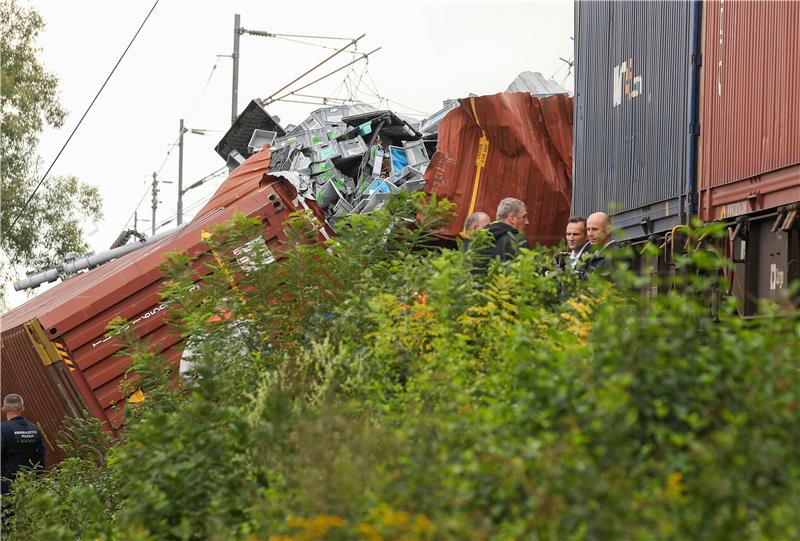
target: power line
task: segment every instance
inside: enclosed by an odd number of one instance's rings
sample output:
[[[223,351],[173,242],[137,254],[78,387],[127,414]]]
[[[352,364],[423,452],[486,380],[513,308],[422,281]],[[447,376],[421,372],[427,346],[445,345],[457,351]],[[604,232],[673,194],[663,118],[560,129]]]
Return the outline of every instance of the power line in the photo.
[[[223,165],[222,167],[210,173],[188,186],[184,191],[185,192],[195,188],[199,187],[209,181],[224,175],[227,169],[227,165]],[[184,209],[184,213],[185,213],[207,202],[202,198]],[[171,215],[168,219],[163,222],[155,228],[158,229],[170,223],[177,218],[177,213]]]
[[[365,53],[359,58],[357,58],[346,64],[339,67],[332,71],[327,73],[311,82],[304,85],[279,97],[275,98],[274,95],[264,99],[265,105],[268,105],[276,101],[282,101],[286,98],[295,94],[344,69],[359,61],[367,59],[372,54],[381,49],[381,46],[372,51]]]
[[[270,100],[316,69],[353,45],[354,45],[367,34],[363,34],[360,36],[350,41],[348,44],[337,50],[332,54],[288,83],[266,98],[264,101]]]
[[[369,65],[368,59],[365,63],[358,81],[356,84],[354,95],[349,98],[353,99],[355,94],[359,92],[364,76],[368,69]]]
[[[10,233],[19,219],[24,213],[33,198],[65,149],[100,95],[144,26],[160,0],[156,0],[152,7],[142,22],[140,26],[116,63],[93,99],[87,108],[57,155],[28,198],[20,211],[13,220],[6,234]]]
[[[217,68],[216,62],[212,67],[212,68],[203,88],[197,98],[187,118],[187,122],[190,120],[208,88],[210,82]],[[131,214],[124,225],[123,229],[127,228],[130,223],[133,219],[142,203],[150,192],[152,187],[152,180],[147,186],[142,196]],[[164,159],[156,172],[156,177],[160,174],[167,162],[172,152],[177,145],[180,139],[180,134],[179,132],[173,143],[171,143]]]
[[[284,37],[276,34],[275,38],[290,42],[301,44],[313,47],[318,48],[326,49],[335,51],[337,48],[328,46],[290,38]],[[357,51],[346,51],[352,54],[358,54]],[[342,39],[349,39],[347,38],[339,38]]]

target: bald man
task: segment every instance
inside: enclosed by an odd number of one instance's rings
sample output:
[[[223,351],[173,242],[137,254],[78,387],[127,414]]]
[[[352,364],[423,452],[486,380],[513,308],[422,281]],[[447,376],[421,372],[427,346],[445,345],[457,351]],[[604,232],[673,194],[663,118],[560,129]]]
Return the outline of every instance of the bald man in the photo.
[[[462,246],[462,250],[466,252],[469,250],[471,239],[475,231],[483,229],[491,223],[491,218],[486,212],[473,212],[466,219],[464,226],[466,237]]]
[[[482,229],[489,225],[492,222],[490,216],[484,212],[474,212],[468,216],[465,222],[465,229],[468,237],[473,231]]]
[[[597,212],[590,215],[586,221],[586,229],[587,237],[594,250],[601,250],[613,241],[611,237],[611,221],[609,216],[603,212]]]
[[[588,241],[591,245],[589,249],[593,252],[592,256],[586,261],[585,271],[588,272],[600,271],[607,275],[610,262],[607,251],[614,243],[611,233],[612,224],[609,216],[603,212],[597,212],[590,215],[587,219],[587,225],[586,229]]]

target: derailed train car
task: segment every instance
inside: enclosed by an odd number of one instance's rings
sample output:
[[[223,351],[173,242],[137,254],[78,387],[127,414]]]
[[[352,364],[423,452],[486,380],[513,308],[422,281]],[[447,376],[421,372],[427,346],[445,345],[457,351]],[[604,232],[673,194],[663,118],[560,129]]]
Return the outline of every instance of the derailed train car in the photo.
[[[177,366],[185,345],[166,323],[167,308],[159,293],[163,279],[160,267],[167,252],[184,251],[194,257],[197,273],[209,272],[203,265],[212,258],[200,235],[211,226],[227,221],[238,211],[261,220],[265,244],[274,251],[286,237],[282,227],[291,212],[310,208],[319,223],[319,241],[330,235],[322,210],[313,200],[302,197],[303,171],[281,171],[287,160],[266,146],[252,154],[246,145],[254,129],[277,129],[275,120],[254,101],[227,134],[217,149],[247,161],[233,165],[234,171],[188,226],[133,252],[60,283],[0,318],[2,333],[2,395],[16,391],[27,398],[29,417],[43,429],[51,463],[62,458],[57,441],[65,420],[87,410],[114,434],[124,426],[125,403],[143,399],[147,390],[136,390],[136,374],[129,374],[130,359],[118,356],[120,343],[106,334],[108,324],[116,315],[125,318],[137,336],[157,346]],[[527,201],[535,217],[526,233],[539,242],[552,243],[558,239],[568,216],[571,179],[572,101],[565,94],[540,98],[525,92],[500,94],[464,100],[428,120],[438,125],[438,132],[423,125],[426,146],[439,147],[426,172],[426,191],[453,199],[459,214],[440,232],[442,239],[451,241],[460,233],[466,213],[473,209],[492,211],[503,196],[515,196]]]
[[[800,277],[800,219],[800,70],[796,67],[800,52],[800,4],[793,2],[749,2],[736,0],[697,2],[577,2],[576,7],[575,158],[572,213],[585,215],[597,210],[608,211],[624,239],[636,243],[668,241],[679,224],[688,224],[693,217],[726,223],[729,233],[725,248],[735,266],[730,278],[743,315],[754,315],[758,299],[785,297],[789,284]],[[666,256],[654,261],[636,261],[662,274],[672,272],[673,263]]]
[[[206,263],[213,258],[201,234],[215,225],[227,222],[238,212],[262,222],[262,239],[271,250],[280,251],[280,241],[287,239],[283,224],[292,212],[310,207],[299,198],[290,182],[268,174],[270,151],[266,148],[237,169],[220,190],[236,192],[225,207],[204,209],[191,223],[159,241],[60,283],[0,318],[2,329],[2,367],[1,394],[20,393],[25,397],[27,415],[43,430],[50,464],[63,458],[57,441],[65,419],[86,410],[99,420],[110,433],[117,433],[124,423],[125,402],[144,399],[143,390],[136,390],[136,375],[126,375],[131,363],[129,358],[119,356],[120,343],[106,334],[109,321],[118,316],[125,318],[136,335],[158,347],[170,362],[177,364],[182,354],[181,338],[166,325],[167,306],[159,295],[163,277],[160,267],[167,252],[184,251],[196,258],[193,264],[198,274],[207,273]],[[311,209],[322,224],[321,214],[312,202]],[[319,237],[321,241],[328,233],[321,224]]]

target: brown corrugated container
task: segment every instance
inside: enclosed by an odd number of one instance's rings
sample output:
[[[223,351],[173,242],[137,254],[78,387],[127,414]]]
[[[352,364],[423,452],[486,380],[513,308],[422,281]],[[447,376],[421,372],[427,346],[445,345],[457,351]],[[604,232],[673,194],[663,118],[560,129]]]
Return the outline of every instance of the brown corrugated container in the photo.
[[[440,125],[437,149],[425,174],[427,182],[426,191],[448,199],[456,205],[455,219],[440,233],[443,238],[454,239],[461,233],[466,216],[473,211],[487,212],[493,219],[498,203],[505,197],[515,197],[527,203],[530,223],[525,233],[529,240],[547,245],[556,244],[562,239],[570,211],[572,168],[572,99],[565,95],[537,98],[528,93],[503,93],[460,100],[460,106],[449,113]],[[481,138],[489,144],[481,148]],[[478,176],[478,160],[483,163]]]
[[[183,351],[180,339],[166,324],[167,304],[162,301],[160,291],[163,280],[160,267],[167,252],[183,251],[197,258],[193,264],[198,273],[209,272],[202,262],[210,260],[207,245],[201,239],[201,232],[231,219],[237,211],[262,221],[264,241],[274,250],[280,250],[280,241],[288,240],[283,225],[291,212],[302,210],[293,187],[287,181],[268,175],[269,151],[265,150],[241,166],[220,188],[214,199],[226,202],[226,208],[208,209],[184,228],[161,240],[59,284],[0,318],[2,329],[2,394],[16,392],[23,396],[32,420],[40,423],[49,439],[48,446],[56,459],[61,457],[54,445],[65,418],[87,408],[113,434],[124,424],[124,403],[128,397],[120,386],[131,363],[129,358],[117,356],[120,347],[117,340],[106,336],[107,325],[116,315],[125,318],[137,336],[158,346],[171,362],[177,364]],[[55,353],[48,358],[37,353],[35,342],[27,331],[28,327],[40,329],[40,340]],[[313,203],[311,209],[320,221],[324,218]]]
[[[703,17],[703,67],[698,191],[700,215],[704,220],[717,220],[765,210],[800,201],[800,1],[748,1],[705,1]]]
[[[43,349],[48,345],[41,342],[41,338],[45,338],[42,332],[36,333],[36,321],[3,331],[0,349],[0,358],[2,358],[2,372],[0,376],[0,393],[3,397],[10,393],[22,394],[25,401],[25,417],[38,426],[43,433],[47,453],[46,462],[48,466],[63,459],[63,454],[56,444],[58,434],[61,429],[63,419],[68,416],[75,416],[86,407],[68,375],[64,363],[54,361],[59,360],[54,348],[49,356]]]

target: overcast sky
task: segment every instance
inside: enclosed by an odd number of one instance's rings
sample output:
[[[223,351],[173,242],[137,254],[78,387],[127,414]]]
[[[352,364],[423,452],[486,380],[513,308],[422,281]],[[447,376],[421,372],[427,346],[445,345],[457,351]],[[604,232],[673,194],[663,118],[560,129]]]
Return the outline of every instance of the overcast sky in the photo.
[[[186,134],[184,150],[184,186],[204,176],[225,164],[212,149],[230,125],[232,66],[229,56],[232,52],[234,13],[240,13],[243,28],[279,33],[353,37],[366,34],[357,47],[363,53],[382,46],[370,59],[366,73],[364,62],[355,65],[343,85],[347,69],[303,92],[321,96],[355,97],[377,104],[380,97],[389,99],[388,108],[418,116],[438,110],[445,99],[502,92],[520,71],[538,71],[572,89],[573,81],[560,58],[573,58],[573,2],[391,2],[161,1],[53,170],[53,174],[71,174],[99,187],[104,203],[104,218],[99,224],[87,224],[86,231],[92,250],[105,251],[122,230],[133,225],[133,215],[138,205],[138,229],[149,233],[151,209],[148,187],[155,170],[163,181],[177,180],[177,150],[166,156],[178,134],[179,118],[185,118],[187,128],[218,130],[205,135]],[[59,77],[61,100],[70,113],[62,129],[45,131],[38,150],[46,165],[51,162],[153,4],[155,0],[99,1],[38,0],[32,2],[47,24],[39,40],[44,66]],[[265,98],[334,51],[279,39],[242,35],[240,45],[239,111],[255,97]],[[299,123],[316,105],[277,103],[268,108],[285,123]],[[224,176],[184,196],[188,219],[223,180]],[[175,215],[177,185],[163,185],[157,224]],[[319,70],[317,77],[353,58],[343,53]],[[12,306],[24,301],[24,296],[13,295]],[[343,42],[315,42],[335,47]]]

